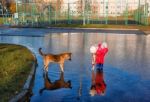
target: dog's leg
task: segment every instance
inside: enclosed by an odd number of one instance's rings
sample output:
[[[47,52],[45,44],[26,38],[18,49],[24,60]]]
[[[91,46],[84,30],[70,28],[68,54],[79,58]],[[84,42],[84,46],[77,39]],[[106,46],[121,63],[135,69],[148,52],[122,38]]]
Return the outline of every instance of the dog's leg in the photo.
[[[47,68],[46,69],[44,65],[43,72],[43,77],[45,78],[48,73],[48,70],[46,70]]]
[[[48,69],[49,61],[45,60],[44,63],[44,68],[45,72],[48,72]]]
[[[64,64],[62,63],[60,63],[60,67],[62,72],[64,72]]]
[[[45,65],[44,68],[45,72],[48,72],[48,65]]]

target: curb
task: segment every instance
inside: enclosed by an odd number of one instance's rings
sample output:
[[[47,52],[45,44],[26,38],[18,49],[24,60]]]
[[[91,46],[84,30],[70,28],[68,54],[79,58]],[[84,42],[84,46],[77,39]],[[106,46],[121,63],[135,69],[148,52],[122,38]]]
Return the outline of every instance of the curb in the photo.
[[[126,28],[108,28],[110,27],[106,28],[95,28],[97,27],[93,28],[95,27],[89,28],[84,27],[86,28],[82,27],[84,28],[81,27],[53,27],[49,26],[43,27],[25,27],[13,26],[9,26],[9,28],[37,28],[50,29],[64,29],[77,30],[75,29],[82,30],[119,30],[117,31],[124,30],[130,30],[128,31],[133,30],[138,30],[140,29],[132,28],[134,29]]]
[[[130,30],[128,31],[133,30],[140,30],[138,29],[131,29],[117,28],[86,28],[72,27],[47,27],[45,28],[52,29],[69,29],[73,30],[77,29],[82,30]]]
[[[29,74],[27,79],[20,93],[19,93],[11,99],[10,98],[9,102],[25,102],[25,100],[30,100],[29,97],[31,96],[32,92],[33,81],[35,76],[36,69],[37,65],[37,60],[35,56],[35,54],[33,54],[33,55],[35,59],[35,60],[32,66],[32,70],[30,72],[30,74]]]
[[[65,31],[70,32],[84,32],[93,33],[97,32],[106,33],[121,34],[145,34],[142,30],[138,29],[122,29],[118,28],[120,29],[114,28],[75,28],[67,27],[69,28],[65,27],[49,27],[47,28],[51,30],[52,33],[54,29],[55,30],[58,30],[58,33],[60,29],[61,30],[64,32],[67,32]]]

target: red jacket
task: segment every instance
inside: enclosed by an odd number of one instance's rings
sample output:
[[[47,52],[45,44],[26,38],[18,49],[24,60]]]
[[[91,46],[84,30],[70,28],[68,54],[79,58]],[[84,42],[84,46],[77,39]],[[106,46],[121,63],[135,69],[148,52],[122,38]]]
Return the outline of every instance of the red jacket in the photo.
[[[107,52],[108,52],[108,48],[103,48],[103,49],[99,46],[96,52],[96,64],[103,64],[104,62],[104,57]]]
[[[103,78],[103,72],[97,72],[96,74],[95,83],[97,94],[99,94],[104,93],[106,89],[106,85]]]

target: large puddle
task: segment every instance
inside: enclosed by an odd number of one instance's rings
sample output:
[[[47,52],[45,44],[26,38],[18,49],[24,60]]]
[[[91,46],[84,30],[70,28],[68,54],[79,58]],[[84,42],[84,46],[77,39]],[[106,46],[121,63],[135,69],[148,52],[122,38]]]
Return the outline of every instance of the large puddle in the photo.
[[[0,36],[0,43],[11,43],[18,44],[26,46],[35,53],[38,61],[38,65],[35,78],[33,90],[33,95],[31,98],[31,102],[150,102],[150,58],[150,36],[131,34],[114,34],[106,33],[108,34],[100,33],[54,33],[48,34],[48,33],[43,36],[32,37],[30,36]],[[49,65],[48,75],[46,76],[43,75],[43,61],[41,56],[38,51],[39,47],[41,47],[43,52],[48,53],[53,53],[55,54],[63,52],[68,51],[72,53],[72,61],[66,61],[65,66],[64,73],[61,73],[58,65],[54,63]],[[109,52],[106,57],[104,67],[103,73],[98,73],[95,69],[95,73],[91,69],[91,56],[89,50],[90,46],[98,43],[104,41],[108,42]],[[90,91],[92,84],[93,75],[100,77],[105,82],[101,84],[106,84],[103,91],[103,94],[99,94],[91,97]],[[47,88],[45,88],[45,83],[50,86]]]

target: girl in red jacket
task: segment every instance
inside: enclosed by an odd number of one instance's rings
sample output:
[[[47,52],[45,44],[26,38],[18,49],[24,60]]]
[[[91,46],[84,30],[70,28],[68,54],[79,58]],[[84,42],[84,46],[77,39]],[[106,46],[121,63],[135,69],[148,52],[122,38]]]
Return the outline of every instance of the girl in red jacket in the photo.
[[[103,44],[98,44],[97,48],[96,46],[91,46],[90,51],[92,54],[92,69],[94,70],[95,65],[96,67],[96,69],[99,70],[103,70],[103,67],[105,56],[108,51],[107,43],[105,42],[101,43]]]
[[[108,51],[107,43],[103,42],[102,44],[98,44],[98,46],[91,46],[90,51],[92,54],[92,70],[93,68],[92,73],[92,83],[90,91],[91,96],[94,96],[95,94],[104,95],[106,89],[106,85],[104,81],[103,74],[103,66],[105,58],[105,56]],[[96,76],[94,73],[94,68],[96,65]]]

